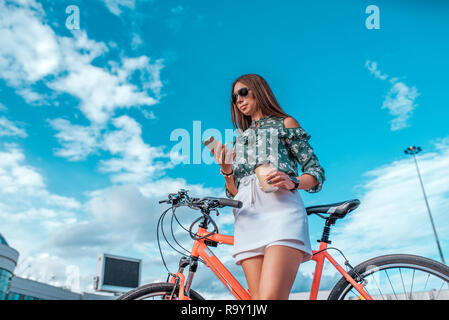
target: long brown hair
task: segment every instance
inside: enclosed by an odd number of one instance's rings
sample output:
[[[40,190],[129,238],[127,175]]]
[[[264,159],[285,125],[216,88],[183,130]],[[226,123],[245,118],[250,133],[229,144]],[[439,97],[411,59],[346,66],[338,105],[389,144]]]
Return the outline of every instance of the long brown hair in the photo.
[[[263,116],[289,117],[289,115],[284,112],[277,101],[270,87],[264,78],[256,74],[245,74],[236,79],[232,85],[231,92],[231,116],[233,124],[236,129],[246,130],[250,125],[252,121],[251,117],[243,114],[232,101],[232,95],[234,91],[234,87],[237,82],[240,82],[247,86],[253,92],[256,102],[257,107],[261,110]]]

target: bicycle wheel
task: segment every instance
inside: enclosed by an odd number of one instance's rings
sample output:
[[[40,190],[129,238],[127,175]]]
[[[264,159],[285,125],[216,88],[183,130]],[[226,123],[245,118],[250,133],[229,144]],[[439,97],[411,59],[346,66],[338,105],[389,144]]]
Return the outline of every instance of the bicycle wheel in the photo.
[[[116,299],[119,300],[165,300],[169,299],[173,291],[174,285],[173,283],[152,283],[139,287],[128,292]],[[204,298],[194,290],[190,290],[190,299],[195,300],[204,300]],[[178,297],[179,288],[177,287],[174,292],[172,299],[177,301]]]
[[[377,257],[366,261],[353,268],[357,273],[352,270],[347,273],[356,280],[356,273],[360,275],[366,282],[364,289],[373,299],[382,300],[449,300],[449,267],[436,261],[419,256],[402,254],[395,254]],[[330,293],[328,299],[331,300],[344,300],[363,299],[358,291],[343,277],[342,277]]]

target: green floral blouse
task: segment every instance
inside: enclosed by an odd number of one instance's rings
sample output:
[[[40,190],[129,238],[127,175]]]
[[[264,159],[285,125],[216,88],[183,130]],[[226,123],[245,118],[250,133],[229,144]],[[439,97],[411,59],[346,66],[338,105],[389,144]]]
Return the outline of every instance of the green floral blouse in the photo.
[[[245,176],[253,174],[256,165],[267,162],[271,162],[275,167],[291,176],[299,176],[297,168],[297,163],[299,163],[302,172],[312,175],[317,178],[318,184],[314,188],[305,191],[312,193],[320,191],[325,179],[324,170],[321,166],[317,158],[308,142],[311,136],[300,127],[294,128],[285,128],[284,123],[284,118],[271,116],[267,116],[260,119],[251,121],[251,126],[233,140],[233,147],[236,152],[236,156],[233,162],[234,182],[238,190],[240,180]],[[233,198],[233,196],[225,186],[226,194],[227,198]]]

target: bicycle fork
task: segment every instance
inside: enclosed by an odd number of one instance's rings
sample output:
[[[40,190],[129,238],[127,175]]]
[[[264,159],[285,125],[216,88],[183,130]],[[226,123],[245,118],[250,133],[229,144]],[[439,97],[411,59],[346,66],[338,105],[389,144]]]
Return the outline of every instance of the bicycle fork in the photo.
[[[184,256],[180,259],[178,272],[175,274],[171,274],[169,273],[168,277],[172,276],[171,277],[170,282],[175,284],[170,299],[171,299],[177,287],[179,287],[179,300],[189,300],[190,290],[191,284],[198,265],[197,258],[194,257],[188,258]],[[189,273],[186,281],[184,274],[184,269],[189,265]]]

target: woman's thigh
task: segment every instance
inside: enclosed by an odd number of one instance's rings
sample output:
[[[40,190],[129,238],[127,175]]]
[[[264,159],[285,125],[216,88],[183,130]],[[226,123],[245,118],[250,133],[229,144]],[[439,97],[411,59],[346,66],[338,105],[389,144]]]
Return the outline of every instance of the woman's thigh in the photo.
[[[243,269],[250,293],[253,298],[258,297],[260,277],[263,263],[264,257],[263,255],[253,257],[242,260],[241,265]]]
[[[292,286],[296,276],[299,265],[303,259],[304,255],[303,251],[291,247],[279,245],[273,245],[266,248],[259,280],[259,297],[262,299],[266,299],[287,300]]]

